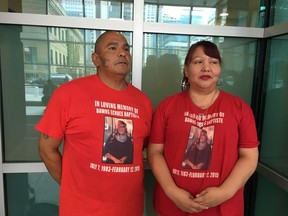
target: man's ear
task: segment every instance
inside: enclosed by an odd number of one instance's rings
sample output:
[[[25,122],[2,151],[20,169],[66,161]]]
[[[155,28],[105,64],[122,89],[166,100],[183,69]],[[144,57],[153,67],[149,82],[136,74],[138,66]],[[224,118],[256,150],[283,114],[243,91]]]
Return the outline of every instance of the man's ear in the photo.
[[[100,63],[99,62],[99,55],[98,54],[94,52],[94,54],[93,52],[91,56],[93,64],[97,67],[98,67]]]

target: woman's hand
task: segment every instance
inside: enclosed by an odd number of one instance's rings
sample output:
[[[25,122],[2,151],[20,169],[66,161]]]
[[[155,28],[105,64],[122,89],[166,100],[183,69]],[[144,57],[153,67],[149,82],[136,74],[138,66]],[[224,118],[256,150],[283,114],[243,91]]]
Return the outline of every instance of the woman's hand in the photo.
[[[207,209],[207,206],[206,206],[194,201],[194,197],[188,192],[183,189],[179,188],[176,188],[169,192],[169,198],[182,210],[186,212],[193,213],[197,213]]]
[[[209,207],[214,207],[219,205],[230,198],[230,196],[224,191],[219,187],[210,187],[208,188],[207,188],[198,194],[197,194],[195,199],[193,200],[196,202],[202,205]]]

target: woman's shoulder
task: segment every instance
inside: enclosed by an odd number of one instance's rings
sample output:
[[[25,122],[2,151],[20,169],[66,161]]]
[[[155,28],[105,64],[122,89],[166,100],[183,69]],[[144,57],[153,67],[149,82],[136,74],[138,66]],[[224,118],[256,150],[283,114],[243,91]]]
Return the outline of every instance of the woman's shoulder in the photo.
[[[233,107],[239,110],[251,110],[251,108],[249,104],[244,101],[244,99],[243,99],[239,96],[226,92],[222,90],[220,90],[221,96],[221,104],[224,106],[228,107],[233,108]]]
[[[164,104],[168,105],[168,104],[172,105],[171,104],[179,103],[181,101],[185,100],[185,95],[186,97],[187,93],[188,92],[185,91],[181,92],[168,96],[162,100],[159,104],[159,105]]]
[[[222,90],[220,90],[220,92],[222,96],[222,98],[228,101],[235,102],[243,103],[247,104],[246,103],[241,97],[230,93]]]
[[[181,93],[174,94],[169,96],[165,98],[160,102],[156,108],[155,112],[164,114],[165,115],[172,114],[176,112],[176,108],[179,109],[185,104],[185,94],[182,93],[184,92],[179,92]]]

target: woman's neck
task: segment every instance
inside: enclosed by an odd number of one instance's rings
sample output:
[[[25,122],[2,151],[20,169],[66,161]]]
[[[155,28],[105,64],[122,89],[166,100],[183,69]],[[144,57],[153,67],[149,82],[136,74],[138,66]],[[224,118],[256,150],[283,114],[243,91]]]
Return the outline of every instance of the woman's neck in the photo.
[[[200,92],[194,91],[191,89],[189,89],[189,94],[190,98],[194,104],[198,107],[202,109],[206,109],[210,107],[217,98],[219,94],[219,90],[216,88],[214,88],[214,89],[208,92]]]

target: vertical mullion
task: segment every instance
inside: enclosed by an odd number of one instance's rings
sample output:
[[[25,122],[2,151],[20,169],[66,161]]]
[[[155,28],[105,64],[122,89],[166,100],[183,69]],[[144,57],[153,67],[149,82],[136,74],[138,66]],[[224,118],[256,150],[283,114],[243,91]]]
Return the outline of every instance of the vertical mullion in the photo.
[[[142,67],[143,45],[142,47],[143,41],[143,20],[144,14],[143,16],[144,10],[144,0],[134,0],[134,7],[133,14],[134,12],[133,38],[133,42],[132,40],[133,46],[133,52],[132,73],[132,84],[136,87],[140,89],[141,89],[142,79]]]
[[[3,147],[4,143],[2,142],[3,140],[2,128],[3,124],[3,120],[2,116],[3,116],[2,110],[3,102],[2,94],[2,90],[0,88],[0,214],[1,216],[5,216],[5,209],[4,184],[4,180],[3,163]],[[2,77],[0,73],[0,81],[2,84]],[[1,48],[0,50],[0,64],[1,62]]]

